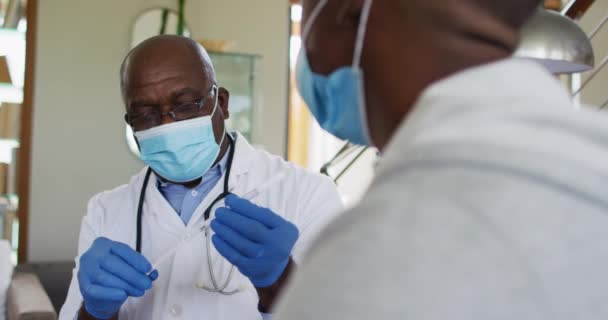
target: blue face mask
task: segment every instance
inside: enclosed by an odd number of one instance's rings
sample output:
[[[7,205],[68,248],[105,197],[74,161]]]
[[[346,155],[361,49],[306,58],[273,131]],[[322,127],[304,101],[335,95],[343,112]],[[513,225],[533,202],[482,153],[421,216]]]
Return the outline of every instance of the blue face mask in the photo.
[[[328,0],[321,0],[313,10],[307,23],[303,30],[302,39],[302,47],[299,54],[295,72],[297,85],[300,93],[313,115],[317,120],[322,128],[339,138],[360,145],[372,145],[369,135],[365,102],[365,96],[363,72],[360,67],[360,61],[368,17],[373,0],[366,0],[364,4],[356,41],[352,65],[339,68],[326,76],[313,72],[309,63],[306,51],[305,44],[312,26],[321,11],[326,4]]]
[[[138,140],[142,160],[152,168],[160,176],[172,182],[182,183],[192,181],[201,177],[211,168],[219,153],[225,134],[222,137],[220,144],[216,143],[212,122],[212,118],[217,108],[217,92],[212,115],[187,120],[179,121],[145,130],[136,132],[135,135]]]

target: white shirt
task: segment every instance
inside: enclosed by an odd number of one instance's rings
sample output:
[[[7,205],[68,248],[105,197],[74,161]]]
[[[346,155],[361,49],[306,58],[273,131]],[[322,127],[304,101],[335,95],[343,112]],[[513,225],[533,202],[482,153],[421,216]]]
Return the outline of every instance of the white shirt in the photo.
[[[331,226],[298,275],[275,319],[401,319],[434,320],[456,319],[477,320],[517,319],[588,320],[608,318],[608,121],[607,114],[589,109],[575,110],[566,90],[546,71],[530,61],[506,60],[464,71],[435,84],[425,91],[386,149],[375,180],[362,203]]]
[[[158,190],[156,178],[152,174],[146,192],[142,223],[142,254],[152,262],[174,247],[184,238],[195,237],[180,248],[171,259],[158,267],[159,277],[143,298],[129,298],[119,312],[120,320],[133,319],[262,319],[257,307],[258,301],[257,292],[249,280],[236,269],[233,279],[226,289],[228,291],[240,288],[245,290],[230,297],[196,288],[202,283],[211,283],[208,271],[205,240],[202,234],[192,235],[204,222],[203,212],[223,190],[223,177],[202,202],[186,226]],[[329,178],[309,172],[268,153],[254,149],[240,134],[237,138],[229,186],[234,194],[241,195],[255,188],[280,172],[286,172],[286,177],[253,200],[256,204],[269,208],[297,226],[301,233],[292,254],[294,261],[299,264],[304,253],[318,233],[342,208],[341,200],[334,184]],[[132,178],[129,184],[94,196],[89,202],[87,214],[83,219],[75,268],[67,299],[60,313],[60,319],[74,319],[82,303],[77,277],[79,257],[88,249],[96,237],[104,237],[128,244],[135,249],[137,204],[147,168]],[[212,246],[211,257],[218,280],[222,281],[227,278],[231,266]],[[222,201],[213,208],[223,206]]]

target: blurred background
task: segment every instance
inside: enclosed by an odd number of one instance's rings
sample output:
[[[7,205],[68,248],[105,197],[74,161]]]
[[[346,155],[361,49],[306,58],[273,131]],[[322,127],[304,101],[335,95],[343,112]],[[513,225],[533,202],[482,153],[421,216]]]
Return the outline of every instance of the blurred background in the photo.
[[[348,144],[322,131],[299,96],[293,76],[296,58],[301,46],[300,36],[302,8],[297,0],[127,0],[84,1],[72,0],[0,0],[0,238],[7,239],[0,248],[0,302],[3,301],[3,281],[7,268],[1,264],[16,265],[19,271],[37,274],[53,304],[50,309],[58,309],[64,299],[77,246],[78,234],[88,199],[95,194],[125,183],[144,166],[138,157],[131,133],[123,120],[124,108],[119,89],[119,67],[126,53],[141,41],[158,34],[178,34],[191,37],[207,48],[215,66],[219,84],[231,92],[231,110],[230,129],[239,131],[256,146],[283,157],[313,171],[328,175],[335,181],[346,205],[351,206],[359,200],[371,182],[379,155],[376,150]],[[547,0],[523,31],[522,43],[515,56],[539,62],[561,80],[580,108],[597,108],[608,111],[608,4],[607,0]]]
[[[80,225],[89,198],[96,193],[124,184],[143,167],[123,118],[124,109],[119,90],[119,66],[129,49],[148,37],[161,33],[180,34],[196,39],[209,50],[217,71],[219,84],[231,91],[232,116],[229,127],[241,132],[257,146],[317,172],[322,172],[335,179],[347,206],[356,203],[370,183],[378,157],[376,150],[350,145],[323,132],[309,113],[294,87],[293,73],[296,57],[301,45],[301,7],[297,1],[248,0],[128,0],[85,1],[69,0],[0,0],[0,152],[0,236],[10,241],[13,263],[64,261],[74,259]],[[539,17],[517,55],[537,60],[550,68],[566,68],[555,71],[581,107],[607,108],[608,96],[605,89],[608,82],[608,27],[604,27],[608,14],[608,0],[575,0],[571,1],[546,1],[545,6],[552,14]]]

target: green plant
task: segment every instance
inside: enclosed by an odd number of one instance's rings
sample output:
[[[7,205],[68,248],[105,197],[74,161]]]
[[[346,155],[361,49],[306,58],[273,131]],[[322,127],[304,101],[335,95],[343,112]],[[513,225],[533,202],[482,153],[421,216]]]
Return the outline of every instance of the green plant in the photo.
[[[185,35],[184,34],[185,26],[184,18],[185,0],[178,0],[178,21],[177,34],[181,36]]]

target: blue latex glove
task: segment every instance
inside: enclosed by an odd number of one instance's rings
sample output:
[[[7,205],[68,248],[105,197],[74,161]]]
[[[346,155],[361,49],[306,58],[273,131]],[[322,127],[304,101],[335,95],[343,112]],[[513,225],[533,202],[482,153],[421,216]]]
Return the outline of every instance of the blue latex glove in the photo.
[[[80,290],[84,300],[84,306],[87,312],[92,316],[99,319],[108,319],[115,315],[129,296],[140,297],[144,295],[145,291],[152,287],[152,282],[158,278],[158,273],[155,269],[148,277],[147,273],[153,268],[147,259],[125,244],[112,241],[106,238],[97,238],[89,249],[81,256],[77,278],[78,278]]]
[[[230,194],[225,200],[227,208],[217,208],[215,218],[211,223],[211,228],[215,233],[212,240],[218,252],[239,269],[242,274],[248,277],[255,287],[262,288],[273,285],[280,277],[288,264],[292,250],[298,238],[299,234],[297,227],[268,209],[257,206],[246,200]]]

